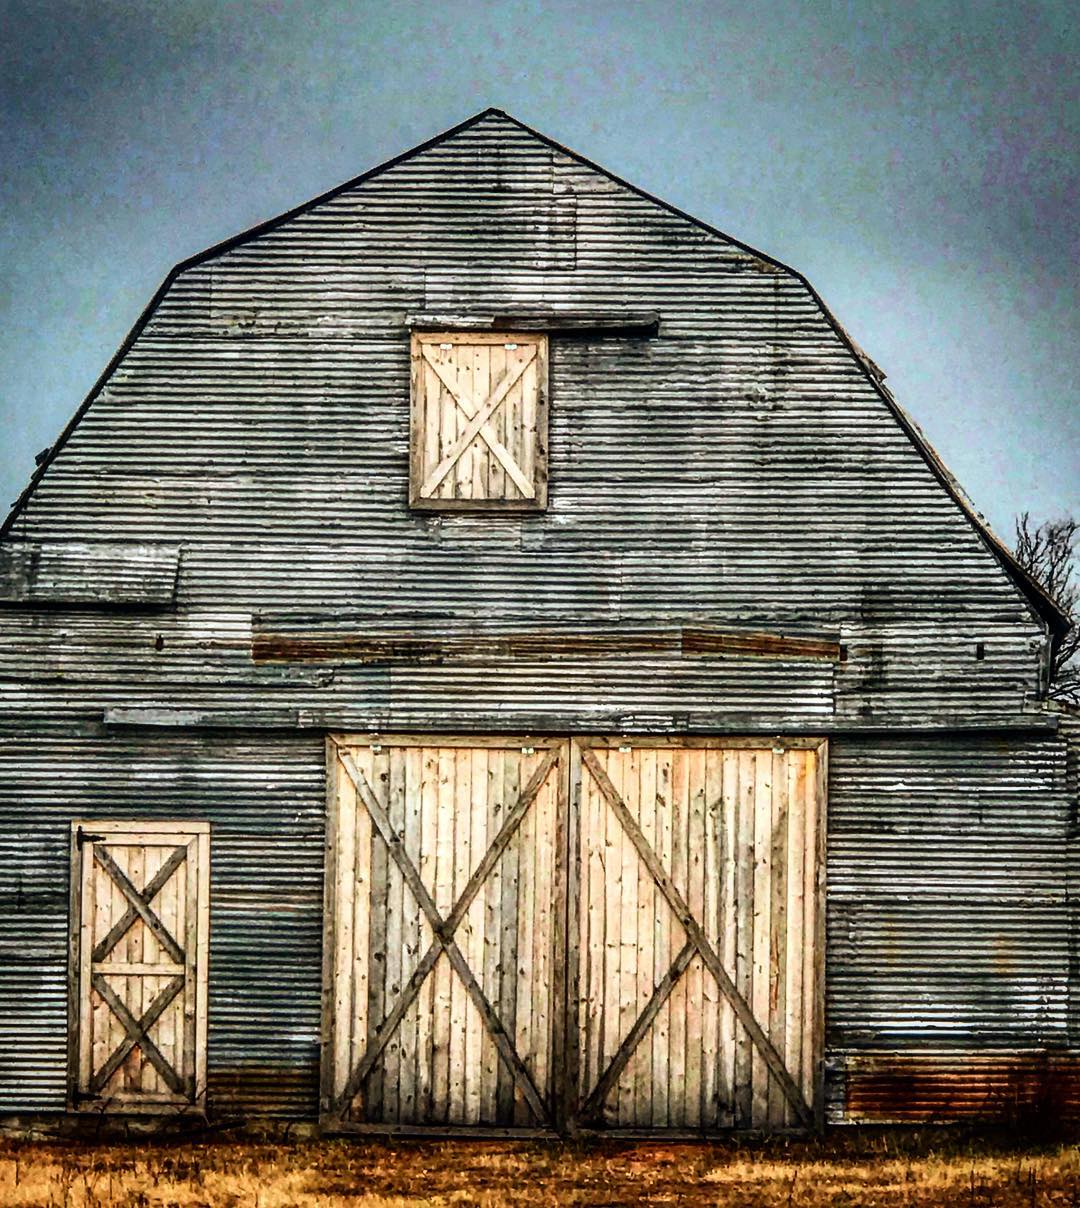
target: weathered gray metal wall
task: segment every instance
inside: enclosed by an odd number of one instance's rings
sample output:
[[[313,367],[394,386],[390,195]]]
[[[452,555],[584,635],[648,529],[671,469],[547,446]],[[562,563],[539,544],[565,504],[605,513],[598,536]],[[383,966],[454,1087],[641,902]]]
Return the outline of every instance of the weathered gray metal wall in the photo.
[[[322,762],[319,736],[326,728],[467,731],[862,734],[837,740],[831,783],[835,877],[829,1026],[838,1053],[936,1043],[948,1032],[1040,1046],[1062,1033],[1068,936],[1057,925],[1065,878],[1058,747],[1038,700],[1045,625],[898,420],[877,383],[798,276],[666,209],[493,113],[426,150],[179,273],[11,524],[0,550],[0,705],[4,721],[0,1020],[10,1021],[0,1093],[4,1107],[57,1106],[62,1098],[66,821],[78,813],[192,813],[215,821],[210,1061],[221,1100],[237,1066],[250,1068],[236,1102],[301,1113],[314,1102]],[[575,316],[660,315],[655,337],[551,336],[550,506],[544,514],[439,516],[408,511],[409,324],[413,316]],[[440,635],[495,633],[555,638],[542,655],[527,641],[505,658],[349,658],[335,642],[387,631]],[[680,637],[691,626],[829,637],[844,649],[839,659],[686,653]],[[1029,934],[994,865],[944,821],[964,818],[976,797],[987,804],[988,832],[1046,899]],[[926,962],[947,964],[961,915],[966,936],[1010,935],[1017,956],[990,971],[976,943],[968,992],[943,975],[918,992]],[[963,901],[929,878],[904,909],[884,892],[900,858],[877,819],[903,828],[927,869],[953,869]],[[659,634],[657,650],[583,654],[573,639],[593,628]],[[254,653],[292,640],[308,642],[306,656],[276,661]],[[243,726],[244,737],[212,737],[206,726]],[[924,742],[894,737],[906,730],[940,733]],[[958,731],[997,727],[993,741]]]
[[[830,1119],[914,1120],[1006,1112],[1036,1106],[1047,1055],[1062,1059],[1078,1040],[1070,1021],[1071,967],[1068,939],[1074,912],[1068,891],[1066,837],[1070,816],[1063,741],[994,736],[840,739],[832,743],[828,849],[827,1028],[829,1111]],[[1080,1082],[1075,1062],[1060,1060],[1060,1073],[1073,1096]]]
[[[1066,744],[1066,785],[1068,809],[1068,895],[1070,906],[1069,954],[1069,1030],[1071,1047],[1080,1051],[1080,707],[1058,706],[1062,737]],[[1080,1087],[1075,1098],[1080,1109]]]
[[[325,780],[323,744],[316,736],[164,733],[96,734],[83,718],[58,717],[52,725],[39,725],[33,735],[0,735],[0,858],[4,872],[0,903],[0,1111],[64,1110],[66,1088],[69,838],[71,819],[195,818],[213,823],[208,1090],[217,1114],[246,1110],[310,1116],[317,1111]]]
[[[383,726],[499,721],[518,727],[596,712],[654,715],[659,728],[720,725],[915,724],[1014,718],[1037,692],[1042,625],[885,405],[867,368],[850,352],[800,278],[642,197],[495,114],[259,236],[183,270],[18,515],[9,539],[180,543],[175,617],[75,619],[8,613],[2,629],[25,661],[16,709],[53,707],[57,663],[102,685],[93,702],[261,711],[328,709]],[[552,338],[551,504],[544,514],[517,516],[412,514],[407,507],[410,315],[660,314],[660,335],[650,339]],[[251,666],[252,613],[262,628],[331,630],[422,614],[439,625],[502,617],[520,628],[658,619],[834,634],[849,653],[842,667],[740,660],[633,659],[633,667],[520,661],[501,669],[339,667],[333,672]]]

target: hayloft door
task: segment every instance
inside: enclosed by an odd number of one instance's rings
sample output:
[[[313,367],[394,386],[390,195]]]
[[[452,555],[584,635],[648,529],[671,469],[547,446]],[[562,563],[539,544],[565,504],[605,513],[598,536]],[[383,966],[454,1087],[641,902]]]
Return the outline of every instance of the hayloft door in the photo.
[[[72,1106],[78,1110],[173,1111],[202,1106],[205,1096],[207,953],[209,922],[209,823],[127,822],[83,820],[72,823],[71,966],[71,1042]]]
[[[564,1062],[566,773],[569,744],[564,740],[431,737],[328,739],[329,799],[322,1108],[324,1118],[342,1127],[477,1125],[529,1130],[555,1128]]]
[[[570,964],[571,1053],[576,1127],[640,1130],[711,1131],[727,1127],[763,1129],[811,1128],[820,1122],[822,1029],[824,743],[814,740],[777,744],[727,739],[580,739],[572,743],[574,857],[576,918],[569,926],[578,958]]]

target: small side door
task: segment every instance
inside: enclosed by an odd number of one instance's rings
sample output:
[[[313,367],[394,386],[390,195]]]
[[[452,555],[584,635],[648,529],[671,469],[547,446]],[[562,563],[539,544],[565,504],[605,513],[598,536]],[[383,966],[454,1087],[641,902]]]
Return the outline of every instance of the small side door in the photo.
[[[207,966],[209,927],[209,823],[188,822],[75,820],[71,825],[71,966],[69,1006],[71,1107],[76,1110],[171,1111],[204,1107],[206,1082]]]

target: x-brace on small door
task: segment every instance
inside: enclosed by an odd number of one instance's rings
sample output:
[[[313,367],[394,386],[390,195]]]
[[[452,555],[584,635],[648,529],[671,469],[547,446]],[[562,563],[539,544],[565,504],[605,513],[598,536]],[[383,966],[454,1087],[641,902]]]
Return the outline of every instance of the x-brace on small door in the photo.
[[[207,974],[209,919],[209,823],[96,820],[78,820],[71,826],[70,1096],[73,1109],[149,1112],[203,1107],[206,1089]]]

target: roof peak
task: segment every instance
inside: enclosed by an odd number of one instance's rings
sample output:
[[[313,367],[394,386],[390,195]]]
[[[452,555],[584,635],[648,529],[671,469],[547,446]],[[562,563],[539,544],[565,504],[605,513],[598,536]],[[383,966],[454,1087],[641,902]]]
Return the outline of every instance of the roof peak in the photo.
[[[22,508],[82,417],[148,321],[174,280],[183,272],[255,238],[458,135],[489,118],[497,118],[618,185],[802,282],[841,341],[846,345],[870,383],[906,433],[930,469],[996,559],[1019,586],[1035,612],[1059,635],[1071,628],[1069,619],[990,529],[984,519],[972,507],[934,449],[901,408],[856,345],[803,274],[637,186],[495,106],[490,106],[328,191],[186,259],[172,269],[105,370],[38,467],[0,528],[0,539],[8,535]]]

